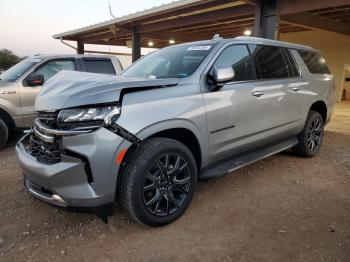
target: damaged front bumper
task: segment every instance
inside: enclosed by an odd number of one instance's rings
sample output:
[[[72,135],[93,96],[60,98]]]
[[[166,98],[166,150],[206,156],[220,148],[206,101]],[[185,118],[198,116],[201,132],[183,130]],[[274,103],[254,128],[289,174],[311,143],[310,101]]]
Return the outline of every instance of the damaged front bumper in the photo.
[[[124,138],[102,127],[92,132],[76,135],[54,137],[54,141],[45,139],[39,135],[52,137],[41,129],[34,133],[34,131],[26,135],[16,146],[16,153],[23,171],[25,182],[25,186],[30,194],[35,197],[52,205],[60,207],[71,208],[75,207],[80,210],[87,208],[94,208],[109,206],[115,201],[115,196],[118,171],[120,166],[115,160],[118,153],[121,149],[127,149],[133,144]],[[51,162],[45,162],[46,158],[40,157],[40,150],[50,150],[55,143],[59,149],[58,155],[56,161]],[[40,141],[38,152],[29,150],[28,144],[33,136]]]

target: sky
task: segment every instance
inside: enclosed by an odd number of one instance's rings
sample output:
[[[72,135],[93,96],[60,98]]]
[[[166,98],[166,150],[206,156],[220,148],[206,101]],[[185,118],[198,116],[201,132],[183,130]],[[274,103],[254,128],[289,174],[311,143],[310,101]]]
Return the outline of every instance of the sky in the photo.
[[[74,50],[64,45],[58,40],[53,39],[52,35],[85,26],[101,22],[112,19],[108,7],[109,0],[0,0],[0,49],[6,48],[11,50],[16,54],[20,56],[25,56],[37,54],[64,54],[76,52]],[[140,11],[164,4],[172,2],[172,0],[111,0],[111,4],[113,15],[117,17]],[[128,50],[115,47],[99,46],[88,46],[85,49],[117,52],[120,51],[130,51]]]

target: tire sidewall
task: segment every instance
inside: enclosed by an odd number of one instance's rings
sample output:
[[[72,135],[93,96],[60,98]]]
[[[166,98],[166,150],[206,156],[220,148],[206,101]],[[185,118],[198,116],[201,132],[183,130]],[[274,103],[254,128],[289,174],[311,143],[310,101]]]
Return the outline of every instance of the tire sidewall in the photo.
[[[5,146],[8,139],[8,128],[5,122],[1,119],[0,120],[0,148],[3,148]]]
[[[165,143],[158,144],[151,154],[147,155],[146,159],[137,159],[136,165],[132,168],[132,176],[133,184],[131,188],[132,191],[130,195],[134,208],[136,217],[145,224],[153,226],[161,226],[172,222],[182,215],[191,202],[194,194],[197,182],[197,170],[194,158],[188,148],[179,142],[165,138]],[[176,153],[181,155],[187,162],[189,166],[191,175],[189,192],[186,198],[180,207],[173,213],[164,217],[155,216],[148,211],[144,204],[143,195],[143,188],[145,177],[145,172],[158,158],[167,153]]]

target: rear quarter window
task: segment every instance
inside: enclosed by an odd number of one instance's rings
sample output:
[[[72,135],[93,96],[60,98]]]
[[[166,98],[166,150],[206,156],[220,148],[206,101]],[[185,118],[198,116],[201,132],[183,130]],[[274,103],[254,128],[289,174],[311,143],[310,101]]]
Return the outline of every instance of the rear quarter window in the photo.
[[[85,71],[88,72],[94,73],[111,74],[116,74],[116,72],[112,63],[110,59],[88,59],[84,58],[83,60],[85,67]]]
[[[330,71],[326,63],[324,58],[318,53],[307,51],[298,50],[298,52],[301,57],[306,65],[308,69],[311,74],[330,74]]]

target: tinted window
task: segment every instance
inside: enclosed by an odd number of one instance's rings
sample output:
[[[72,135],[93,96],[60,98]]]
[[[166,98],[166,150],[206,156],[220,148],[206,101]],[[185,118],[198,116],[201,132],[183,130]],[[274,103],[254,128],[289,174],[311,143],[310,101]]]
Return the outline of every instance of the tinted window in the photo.
[[[235,45],[227,48],[222,52],[217,60],[214,65],[214,66],[218,68],[222,68],[233,67],[235,74],[234,81],[239,81],[254,80],[256,79],[249,52],[245,45]]]
[[[291,55],[291,51],[285,48],[284,51],[285,57],[288,64],[289,74],[292,77],[300,77],[300,73],[298,67],[292,54]]]
[[[75,70],[75,62],[72,60],[51,60],[41,66],[37,69],[36,68],[35,73],[36,75],[41,74],[44,76],[44,80],[45,82],[56,74],[62,70],[76,71]]]
[[[122,75],[128,77],[155,78],[184,78],[194,73],[203,61],[212,50],[213,44],[193,45],[194,44],[189,45],[180,45],[161,49],[150,54],[139,60],[123,72]]]
[[[298,51],[304,62],[308,68],[311,74],[330,74],[329,68],[328,67],[325,62],[325,60],[320,54],[312,52],[306,51]]]
[[[86,72],[96,73],[111,74],[116,74],[113,64],[112,64],[111,60],[105,59],[83,59],[85,66]]]
[[[271,46],[259,46],[251,45],[251,51],[258,78],[259,79],[273,79],[284,78],[289,77],[288,68],[283,56],[281,47]]]

